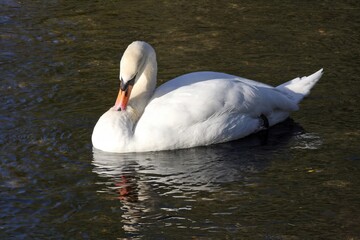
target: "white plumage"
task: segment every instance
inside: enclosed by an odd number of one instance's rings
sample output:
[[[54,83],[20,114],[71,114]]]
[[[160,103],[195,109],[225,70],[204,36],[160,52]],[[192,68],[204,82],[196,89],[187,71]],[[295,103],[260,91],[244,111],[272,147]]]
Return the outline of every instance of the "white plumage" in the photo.
[[[131,43],[124,53],[120,66],[120,80],[123,86],[129,85],[130,91],[123,94],[130,99],[124,103],[119,100],[114,106],[104,113],[95,126],[92,137],[93,146],[98,149],[110,152],[130,152],[167,150],[207,145],[229,141],[241,138],[258,131],[264,129],[264,120],[260,116],[267,116],[270,127],[286,119],[291,111],[298,110],[298,104],[320,78],[322,74],[322,69],[308,77],[296,78],[275,88],[268,85],[228,74],[213,72],[196,72],[182,75],[163,84],[155,90],[157,67],[155,51],[148,43],[138,41]],[[133,86],[130,79],[134,81]],[[119,92],[127,90],[125,88]]]

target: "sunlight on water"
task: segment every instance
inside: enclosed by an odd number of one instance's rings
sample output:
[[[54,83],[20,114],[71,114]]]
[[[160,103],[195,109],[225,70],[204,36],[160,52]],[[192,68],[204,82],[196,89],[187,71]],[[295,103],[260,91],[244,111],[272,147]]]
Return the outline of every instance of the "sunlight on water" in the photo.
[[[297,136],[296,143],[292,148],[299,149],[308,149],[310,150],[319,149],[323,143],[320,136],[315,135],[317,134],[311,133],[307,133]]]
[[[359,188],[360,151],[358,147],[360,139],[358,66],[359,60],[359,3],[355,1],[292,2],[275,4],[264,1],[235,2],[217,1],[198,2],[164,1],[129,2],[29,1],[0,0],[0,209],[0,239],[122,239],[126,238],[163,239],[188,238],[283,239],[360,239]],[[158,55],[160,83],[186,72],[205,70],[225,72],[276,85],[298,76],[308,75],[324,66],[325,74],[308,98],[301,103],[299,111],[293,114],[291,119],[270,129],[268,134],[263,133],[230,143],[198,148],[174,151],[128,154],[112,154],[93,150],[90,139],[93,127],[100,115],[114,103],[118,86],[118,66],[123,50],[133,40],[146,40],[154,46]]]

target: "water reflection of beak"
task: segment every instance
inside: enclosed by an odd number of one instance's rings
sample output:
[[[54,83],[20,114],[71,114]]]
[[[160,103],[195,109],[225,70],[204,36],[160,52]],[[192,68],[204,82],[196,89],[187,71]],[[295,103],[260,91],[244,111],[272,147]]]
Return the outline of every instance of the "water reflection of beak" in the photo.
[[[121,176],[121,181],[115,183],[116,187],[118,187],[119,199],[120,200],[127,202],[131,202],[133,203],[138,202],[138,190],[137,188],[135,179],[134,179],[130,176]]]

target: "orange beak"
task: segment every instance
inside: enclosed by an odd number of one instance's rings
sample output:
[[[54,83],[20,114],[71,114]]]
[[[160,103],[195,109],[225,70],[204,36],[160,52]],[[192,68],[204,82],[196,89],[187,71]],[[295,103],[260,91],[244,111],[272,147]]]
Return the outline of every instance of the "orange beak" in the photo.
[[[120,89],[114,106],[116,110],[117,111],[122,110],[120,111],[125,111],[130,97],[131,91],[133,86],[131,85],[130,85],[124,90]]]

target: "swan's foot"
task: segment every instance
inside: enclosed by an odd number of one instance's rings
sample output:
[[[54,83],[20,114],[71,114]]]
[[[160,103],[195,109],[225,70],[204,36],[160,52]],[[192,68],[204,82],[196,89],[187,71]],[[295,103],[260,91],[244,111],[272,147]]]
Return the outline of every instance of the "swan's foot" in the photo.
[[[261,113],[260,118],[262,122],[260,127],[261,129],[262,130],[267,130],[269,127],[269,122],[267,117],[263,114],[262,115]]]
[[[260,118],[260,129],[258,135],[259,136],[261,141],[261,145],[265,145],[267,144],[268,136],[269,123],[268,118],[263,114],[261,114],[259,118]]]

